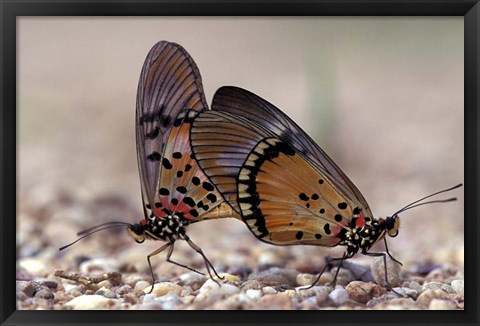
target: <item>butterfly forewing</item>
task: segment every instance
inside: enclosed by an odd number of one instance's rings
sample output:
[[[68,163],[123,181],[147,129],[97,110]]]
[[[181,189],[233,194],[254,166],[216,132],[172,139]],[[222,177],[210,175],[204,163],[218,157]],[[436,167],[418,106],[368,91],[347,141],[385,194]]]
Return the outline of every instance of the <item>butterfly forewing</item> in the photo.
[[[367,203],[363,196],[357,188],[344,173],[322,149],[292,120],[284,113],[269,102],[246,90],[237,87],[228,86],[219,88],[215,94],[212,103],[212,110],[234,113],[240,115],[253,122],[264,127],[272,132],[280,139],[290,144],[316,164],[319,169],[330,178],[335,181],[336,186],[345,197],[356,199],[363,208],[365,213],[371,217],[371,213]]]
[[[143,66],[137,90],[136,119],[136,134],[138,162],[139,166],[144,204],[151,204],[156,186],[159,180],[160,166],[163,150],[176,116],[185,109],[192,109],[198,111],[202,111],[208,108],[203,91],[199,70],[190,56],[179,44],[162,41],[154,46],[148,54]]]

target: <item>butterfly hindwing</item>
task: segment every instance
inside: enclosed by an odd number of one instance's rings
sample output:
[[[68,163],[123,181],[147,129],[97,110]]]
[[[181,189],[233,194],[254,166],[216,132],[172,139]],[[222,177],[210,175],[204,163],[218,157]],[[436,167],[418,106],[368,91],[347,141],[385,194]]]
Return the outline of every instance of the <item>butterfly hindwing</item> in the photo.
[[[334,246],[339,243],[342,230],[347,226],[352,213],[354,204],[343,197],[325,176],[319,171],[300,153],[288,144],[277,138],[266,138],[257,144],[241,168],[238,180],[238,200],[243,219],[255,235],[263,241],[279,245],[306,244],[312,244],[328,246]]]

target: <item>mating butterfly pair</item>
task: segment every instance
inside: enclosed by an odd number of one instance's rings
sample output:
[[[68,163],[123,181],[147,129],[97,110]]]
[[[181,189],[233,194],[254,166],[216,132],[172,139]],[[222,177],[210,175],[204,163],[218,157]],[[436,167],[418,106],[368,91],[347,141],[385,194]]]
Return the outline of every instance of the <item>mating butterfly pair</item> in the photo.
[[[382,255],[386,259],[387,253],[370,253],[369,249],[382,238],[386,244],[386,234],[393,237],[398,234],[399,222],[398,214],[413,207],[427,203],[453,200],[419,202],[438,193],[425,197],[406,206],[386,219],[374,219],[366,201],[360,192],[342,171],[312,139],[282,111],[256,95],[236,87],[221,87],[213,97],[212,109],[208,111],[199,71],[193,60],[182,47],[174,43],[162,41],[156,44],[147,55],[140,77],[137,96],[136,125],[137,155],[140,173],[143,204],[145,218],[136,224],[117,222],[106,223],[80,233],[85,236],[106,228],[126,225],[129,234],[139,243],[147,239],[167,241],[164,245],[147,256],[148,264],[155,280],[149,258],[167,249],[167,261],[197,272],[193,269],[170,259],[176,240],[184,240],[203,257],[209,276],[219,276],[203,252],[187,235],[185,226],[202,220],[231,217],[242,220],[258,239],[276,245],[295,245],[346,246],[344,256],[334,259],[342,261],[352,257],[358,252],[369,255]]]

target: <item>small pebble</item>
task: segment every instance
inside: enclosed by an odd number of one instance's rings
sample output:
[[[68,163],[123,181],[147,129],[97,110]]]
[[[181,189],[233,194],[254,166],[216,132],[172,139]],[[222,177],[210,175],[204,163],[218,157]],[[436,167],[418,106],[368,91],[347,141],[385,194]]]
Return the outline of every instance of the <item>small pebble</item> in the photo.
[[[35,284],[30,281],[16,281],[16,292],[21,292],[25,293],[28,297],[32,297],[34,294],[36,290],[36,288]]]
[[[336,305],[341,305],[345,303],[349,298],[348,293],[344,288],[339,287],[339,288],[334,289],[328,296]]]
[[[40,298],[46,299],[49,300],[54,298],[54,294],[49,291],[45,289],[41,289],[35,293],[35,297]]]
[[[144,281],[144,276],[140,274],[135,273],[135,274],[126,275],[122,275],[122,280],[123,278],[124,283],[129,285],[133,288],[134,288],[138,281]],[[148,286],[151,284],[147,282],[148,283],[147,287]]]
[[[185,285],[188,285],[195,289],[197,289],[205,282],[207,278],[203,275],[197,273],[191,272],[187,273],[186,273],[179,275],[180,282]]]
[[[228,283],[220,284],[220,286],[212,280],[210,279],[209,278],[199,290],[199,294],[218,295],[225,295],[232,294],[240,292],[240,289],[236,286]]]
[[[387,286],[386,282],[385,273],[385,268],[383,256],[379,256],[374,259],[371,263],[371,268],[373,277],[375,282],[383,286]],[[399,286],[401,283],[400,276],[401,266],[393,260],[387,255],[386,257],[387,265],[387,274],[389,283],[393,287]]]
[[[297,275],[296,280],[296,285],[303,286],[308,286],[312,285],[315,280],[317,279],[317,276],[315,275],[303,273],[301,273]]]
[[[411,288],[405,287],[394,287],[393,290],[405,297],[416,298],[418,297],[419,293],[418,291]]]
[[[455,310],[457,305],[452,302],[447,300],[437,299],[432,299],[429,305],[429,309],[432,310]]]
[[[272,294],[264,295],[258,302],[255,309],[268,310],[289,310],[293,309],[292,301],[290,297],[284,293],[279,293],[274,295]]]
[[[418,296],[417,300],[417,304],[421,306],[428,307],[431,301],[437,297],[436,293],[432,290],[431,289],[427,289]]]
[[[107,288],[103,287],[101,288],[94,293],[97,295],[101,295],[107,298],[113,299],[117,298],[117,294],[115,293],[111,290]]]
[[[48,280],[36,280],[36,282],[40,285],[47,287],[51,289],[56,289],[58,287],[58,283],[56,281]]]
[[[464,295],[464,280],[454,280],[451,282],[451,286],[454,291],[458,294],[460,295]]]
[[[372,299],[372,298],[379,297],[385,294],[386,292],[385,288],[377,284],[371,283],[367,283],[360,281],[353,281],[347,285],[346,290],[350,299],[354,300],[361,303],[366,303]]]
[[[238,293],[233,295],[232,295],[222,300],[219,300],[213,303],[213,305],[209,306],[208,309],[219,310],[232,310],[247,309],[251,307],[251,299],[248,297],[243,293]]]
[[[122,295],[129,293],[132,291],[132,287],[130,285],[126,284],[127,285],[124,285],[118,288],[116,291],[117,294]]]
[[[177,307],[180,303],[180,297],[176,294],[171,292],[169,293],[164,295],[160,297],[155,298],[154,300],[155,302],[160,304],[162,309],[165,310],[172,310],[177,308]]]
[[[137,296],[133,293],[127,293],[122,296],[124,301],[133,305],[137,303],[139,301]]]
[[[409,282],[408,286],[409,288],[414,290],[419,293],[422,292],[422,287],[419,283],[415,281],[410,281],[412,282]]]
[[[136,283],[134,287],[134,291],[138,292],[142,291],[148,287],[150,291],[150,287],[151,287],[149,282],[142,280],[141,280],[137,282]]]
[[[74,286],[70,289],[67,292],[67,294],[71,295],[76,297],[81,295],[85,293],[86,292],[86,288],[85,285],[81,284],[81,285]]]
[[[333,280],[334,280],[334,275],[328,272],[321,274],[319,281],[315,284],[318,285],[328,285],[332,284]]]
[[[249,289],[252,289],[261,290],[263,286],[262,283],[256,280],[247,280],[240,285],[241,289],[245,291]]]
[[[250,289],[245,292],[246,296],[253,300],[260,299],[258,298],[262,297],[262,292],[263,291],[254,289]]]
[[[238,276],[226,273],[219,273],[219,276],[222,278],[220,279],[216,276],[213,278],[219,282],[223,282],[225,281],[238,284],[242,281],[241,280]]]
[[[265,294],[276,294],[278,291],[272,287],[268,286],[266,286],[261,289],[264,295]]]
[[[65,304],[69,306],[76,310],[98,310],[107,309],[111,308],[114,300],[103,297],[105,296],[96,295],[86,295],[82,296],[76,297]]]
[[[104,280],[100,282],[96,285],[100,288],[104,287],[105,288],[109,289],[113,286],[112,285],[109,280]]]
[[[180,295],[182,292],[183,288],[180,286],[174,283],[168,282],[162,282],[160,283],[156,283],[153,288],[153,291],[150,293],[159,296],[163,296],[171,292],[177,294],[175,295]],[[151,291],[151,285],[143,290],[143,292],[148,293]]]
[[[143,296],[143,301],[141,302],[145,304],[149,303],[154,302],[154,300],[158,297],[154,294],[152,293],[148,294],[148,293]]]
[[[22,258],[18,263],[19,267],[23,269],[29,273],[33,275],[42,275],[48,272],[48,268],[45,262],[39,259],[33,258]]]
[[[16,296],[17,300],[24,301],[28,299],[28,296],[23,292],[16,292]]]
[[[423,292],[424,291],[428,289],[434,290],[442,290],[447,293],[453,293],[455,292],[451,286],[447,284],[436,281],[431,282],[425,283],[422,287]]]

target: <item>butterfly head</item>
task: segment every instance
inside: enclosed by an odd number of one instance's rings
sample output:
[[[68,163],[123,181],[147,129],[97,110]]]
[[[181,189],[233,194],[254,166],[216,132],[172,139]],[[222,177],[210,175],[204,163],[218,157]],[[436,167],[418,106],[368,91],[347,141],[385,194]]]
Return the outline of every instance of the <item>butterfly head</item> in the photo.
[[[146,229],[148,225],[146,220],[142,220],[138,223],[136,223],[132,225],[127,226],[127,231],[130,236],[138,243],[142,243],[145,241],[146,237]]]
[[[380,218],[379,220],[379,224],[381,228],[383,228],[390,237],[395,237],[398,235],[400,224],[400,219],[397,213],[396,215],[386,217],[385,219]]]

